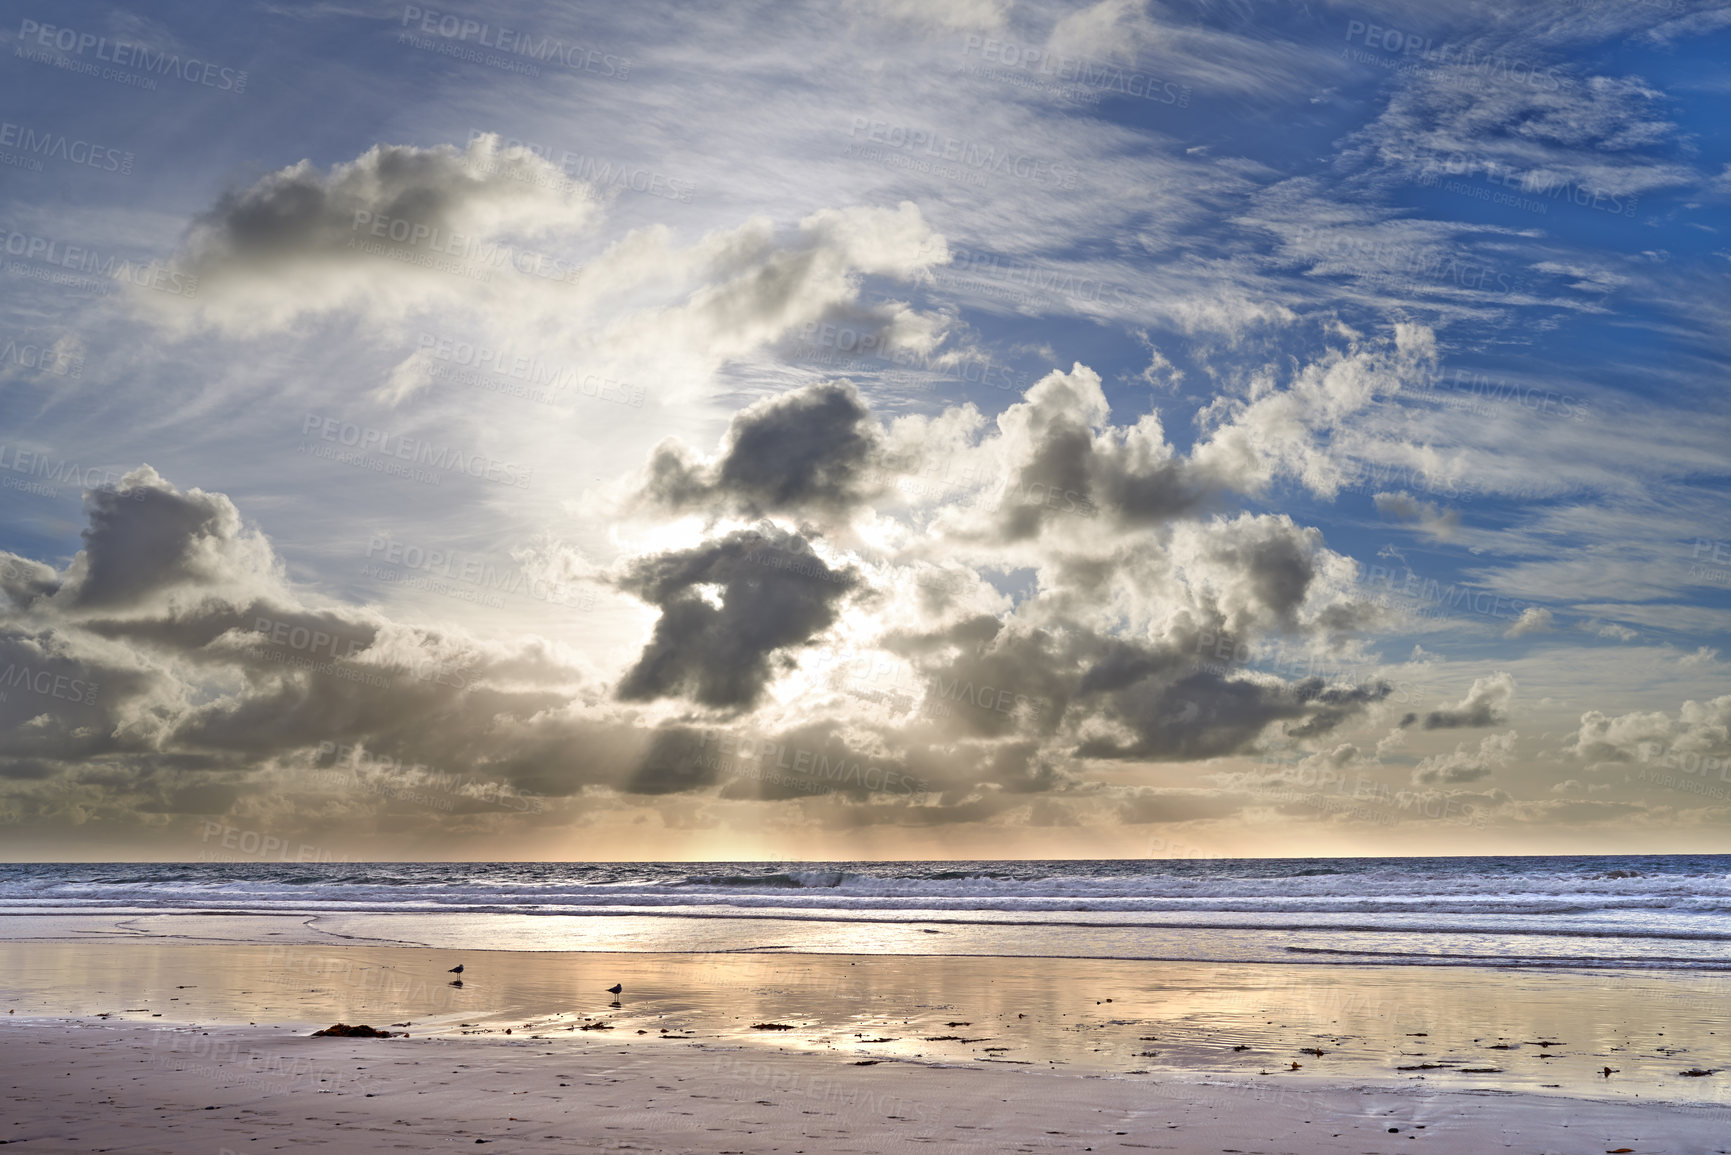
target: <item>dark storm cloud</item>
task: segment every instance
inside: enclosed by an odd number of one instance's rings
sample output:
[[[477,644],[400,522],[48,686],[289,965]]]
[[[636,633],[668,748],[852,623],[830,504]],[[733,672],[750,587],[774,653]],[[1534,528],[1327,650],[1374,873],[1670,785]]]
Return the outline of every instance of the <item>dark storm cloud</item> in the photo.
[[[1054,734],[1075,691],[1080,646],[1092,645],[1089,639],[999,622],[989,635],[984,634],[977,620],[964,621],[944,636],[941,649],[928,642],[914,660],[927,688],[922,713],[955,736],[1000,737]],[[891,643],[917,654],[910,638]]]
[[[740,709],[754,705],[786,659],[786,652],[805,645],[835,622],[839,604],[862,583],[853,569],[834,570],[812,553],[803,538],[766,526],[758,531],[739,531],[699,547],[637,559],[626,566],[616,585],[662,611],[651,638],[633,668],[624,675],[616,692],[622,701],[642,701],[681,696],[710,707]],[[704,595],[712,592],[719,606]]]
[[[0,778],[16,781],[37,781],[49,778],[60,772],[61,768],[57,763],[41,759],[27,758],[0,758]]]
[[[151,593],[172,587],[213,586],[232,576],[225,562],[242,533],[237,509],[224,497],[195,490],[185,494],[157,485],[154,470],[129,475],[119,486],[102,486],[88,492],[86,502],[87,527],[83,532],[82,563],[74,566],[72,605],[82,609],[131,608]]]
[[[1290,737],[1314,737],[1327,733],[1365,707],[1386,697],[1393,688],[1383,682],[1367,686],[1329,688],[1318,678],[1294,684],[1231,680],[1209,671],[1198,671],[1169,682],[1151,676],[1100,697],[1102,713],[1130,731],[1128,739],[1095,738],[1083,742],[1076,752],[1083,757],[1129,760],[1177,761],[1221,756],[1251,750],[1268,724],[1284,721],[1297,724],[1286,727]]]
[[[650,795],[677,793],[705,788],[714,784],[720,775],[712,756],[717,743],[713,732],[686,727],[669,727],[655,733],[641,762],[626,781],[624,789],[631,793]]]
[[[665,442],[654,452],[638,502],[673,512],[732,510],[751,517],[774,513],[845,515],[881,490],[882,435],[855,387],[846,381],[813,384],[751,405],[733,418],[718,461],[707,466],[693,462],[678,442]]]

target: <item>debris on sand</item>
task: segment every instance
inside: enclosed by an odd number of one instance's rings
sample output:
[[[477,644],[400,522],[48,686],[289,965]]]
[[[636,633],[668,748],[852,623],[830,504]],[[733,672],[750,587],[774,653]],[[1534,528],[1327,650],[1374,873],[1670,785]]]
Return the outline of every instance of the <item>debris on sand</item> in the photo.
[[[792,1030],[797,1029],[794,1025],[777,1023],[760,1023],[756,1024],[752,1024],[751,1029],[758,1030]]]
[[[368,1025],[351,1026],[339,1023],[328,1028],[313,1032],[312,1037],[350,1037],[373,1038],[388,1038],[395,1037],[393,1032],[377,1030]]]

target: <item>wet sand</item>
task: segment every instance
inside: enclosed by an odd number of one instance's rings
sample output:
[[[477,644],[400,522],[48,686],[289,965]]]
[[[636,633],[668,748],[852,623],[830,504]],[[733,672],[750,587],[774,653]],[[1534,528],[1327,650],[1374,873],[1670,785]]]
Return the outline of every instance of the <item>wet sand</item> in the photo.
[[[890,1139],[960,1150],[1313,1150],[1407,1150],[1416,1139],[1442,1150],[1731,1151],[1731,1030],[1721,977],[1682,975],[1615,976],[1453,968],[1206,965],[928,956],[474,952],[302,943],[244,945],[135,939],[125,941],[0,943],[0,1076],[37,1150],[247,1150],[318,1147],[307,1128],[326,1128],[321,1150],[422,1149],[428,1135],[470,1134],[532,1150],[580,1140],[665,1150],[881,1150]],[[310,1039],[310,1031],[339,1021],[408,1033],[392,1040]],[[466,964],[460,988],[446,970]]]
[[[844,1053],[851,1057],[968,1064],[1023,1064],[1095,1074],[1428,1082],[1458,1088],[1560,1092],[1609,1099],[1652,1098],[1731,1105],[1731,1075],[1684,1078],[1686,1068],[1731,1068],[1731,1006],[1724,976],[1661,974],[1631,976],[1465,968],[1282,966],[967,957],[472,951],[301,943],[250,945],[135,939],[81,943],[0,942],[0,988],[6,1009],[26,1016],[107,1016],[110,1023],[260,1025],[302,1033],[340,1021],[376,1026],[409,1021],[413,1036],[569,1035],[598,1024],[627,1040],[669,1033],[709,1041]],[[446,971],[459,961],[467,966],[460,987]],[[616,1007],[607,986],[625,985]],[[792,1029],[753,1030],[764,1022]]]

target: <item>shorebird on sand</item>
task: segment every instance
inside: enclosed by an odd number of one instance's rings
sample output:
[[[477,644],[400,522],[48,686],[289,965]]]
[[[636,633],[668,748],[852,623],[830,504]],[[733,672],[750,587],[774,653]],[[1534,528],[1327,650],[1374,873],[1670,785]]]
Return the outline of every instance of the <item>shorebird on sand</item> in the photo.
[[[459,964],[459,965],[449,970],[448,973],[452,973],[456,975],[461,976],[465,968],[463,964]]]
[[[618,996],[622,991],[622,984],[616,984],[611,987],[607,988],[608,992]]]

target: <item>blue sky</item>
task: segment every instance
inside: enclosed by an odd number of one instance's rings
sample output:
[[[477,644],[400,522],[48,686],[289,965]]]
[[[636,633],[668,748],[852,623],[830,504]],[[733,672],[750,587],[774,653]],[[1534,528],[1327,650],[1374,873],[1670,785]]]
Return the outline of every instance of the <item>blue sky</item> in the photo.
[[[198,857],[212,822],[389,857],[1046,857],[1140,854],[1175,843],[1218,854],[1723,850],[1731,845],[1731,525],[1726,500],[1730,5],[1683,3],[1425,4],[857,2],[802,6],[231,4],[17,6],[8,24],[1,132],[0,537],[9,610],[0,633],[0,811],[15,857]]]

